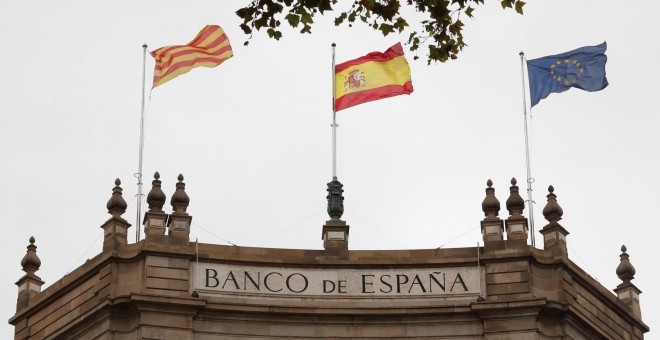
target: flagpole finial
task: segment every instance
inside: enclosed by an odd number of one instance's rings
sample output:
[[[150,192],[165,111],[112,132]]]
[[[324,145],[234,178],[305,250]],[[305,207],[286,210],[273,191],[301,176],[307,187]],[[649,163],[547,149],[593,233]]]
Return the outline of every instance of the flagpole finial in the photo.
[[[336,45],[334,42],[331,44],[331,48],[332,46],[333,48],[337,46]]]
[[[522,51],[520,51],[519,54],[520,57],[523,57],[524,56],[524,52]]]
[[[142,46],[145,50],[148,46],[145,42]]]

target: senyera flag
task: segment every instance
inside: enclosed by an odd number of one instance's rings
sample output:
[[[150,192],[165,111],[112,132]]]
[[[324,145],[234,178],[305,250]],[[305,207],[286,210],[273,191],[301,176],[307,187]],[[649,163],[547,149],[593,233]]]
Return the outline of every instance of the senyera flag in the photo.
[[[401,44],[397,43],[384,52],[372,52],[362,57],[339,64],[335,66],[335,111],[339,111],[356,105],[376,100],[403,94],[411,94],[413,90],[409,65],[405,57]]]
[[[215,67],[233,56],[233,52],[229,40],[220,26],[214,25],[206,25],[191,42],[185,45],[167,46],[158,49],[151,52],[156,62],[154,73],[153,88],[165,83],[180,75],[184,74],[197,67]]]

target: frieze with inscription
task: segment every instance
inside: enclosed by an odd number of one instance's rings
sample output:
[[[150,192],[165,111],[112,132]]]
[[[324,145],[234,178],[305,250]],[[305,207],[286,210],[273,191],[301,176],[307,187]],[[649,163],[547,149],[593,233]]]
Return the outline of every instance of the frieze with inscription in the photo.
[[[308,295],[342,297],[368,297],[372,296],[387,297],[405,296],[454,297],[480,294],[481,274],[477,267],[470,267],[379,269],[325,269],[242,266],[219,264],[200,263],[198,269],[191,272],[196,272],[196,288],[200,291],[220,293],[282,295]]]

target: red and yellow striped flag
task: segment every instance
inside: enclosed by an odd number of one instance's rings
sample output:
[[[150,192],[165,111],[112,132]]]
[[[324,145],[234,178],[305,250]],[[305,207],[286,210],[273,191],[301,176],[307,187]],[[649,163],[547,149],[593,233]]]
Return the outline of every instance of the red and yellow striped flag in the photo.
[[[372,52],[362,57],[339,64],[335,66],[335,111],[339,111],[356,105],[393,96],[412,93],[413,89],[409,65],[405,57],[401,44],[397,43],[384,52]]]
[[[157,87],[178,76],[186,73],[192,69],[198,67],[215,67],[233,56],[233,52],[229,41],[222,28],[216,25],[206,25],[191,42],[185,45],[168,46],[160,48],[150,53],[156,60],[153,82],[153,88]]]

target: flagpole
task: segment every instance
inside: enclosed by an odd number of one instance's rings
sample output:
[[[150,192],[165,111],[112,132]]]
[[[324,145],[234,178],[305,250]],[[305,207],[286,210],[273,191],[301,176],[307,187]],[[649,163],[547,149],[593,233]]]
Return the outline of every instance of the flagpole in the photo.
[[[523,103],[524,125],[526,160],[527,188],[528,199],[529,215],[530,228],[531,234],[531,243],[532,247],[535,247],[535,240],[534,217],[533,207],[532,190],[532,184],[535,180],[531,177],[530,154],[529,150],[528,133],[528,127],[527,116],[526,103],[525,88],[524,65],[524,52],[520,51],[519,56],[520,54],[521,68],[522,90]]]
[[[335,58],[335,50],[336,44],[332,42],[332,104],[333,112],[332,133],[332,172],[333,180],[337,180],[336,167],[336,129],[338,125],[336,123],[336,110],[335,106],[336,88]]]
[[[143,160],[144,138],[144,116],[145,106],[146,60],[147,46],[146,42],[143,46],[143,61],[142,84],[141,110],[140,127],[139,161],[138,171],[135,175],[138,181],[137,183],[138,187],[137,200],[136,229],[136,242],[139,242],[141,234],[140,232],[141,228],[140,226],[142,203],[142,174]]]

